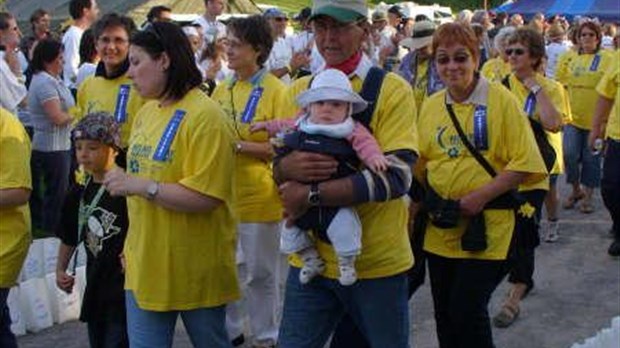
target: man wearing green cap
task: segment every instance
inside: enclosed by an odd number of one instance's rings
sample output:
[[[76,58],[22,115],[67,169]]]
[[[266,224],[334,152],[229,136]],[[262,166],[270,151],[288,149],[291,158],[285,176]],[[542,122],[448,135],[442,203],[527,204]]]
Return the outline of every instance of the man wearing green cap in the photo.
[[[389,161],[389,169],[376,174],[364,167],[351,176],[339,179],[330,179],[337,169],[337,162],[331,156],[300,151],[292,152],[275,164],[274,171],[285,211],[291,219],[300,216],[311,206],[354,206],[360,218],[363,230],[362,251],[355,263],[359,279],[355,286],[345,287],[338,283],[338,266],[333,247],[317,234],[317,249],[326,266],[324,272],[307,284],[300,284],[298,277],[303,260],[293,255],[287,284],[283,314],[280,330],[279,347],[288,348],[321,347],[345,315],[349,316],[372,347],[408,348],[408,332],[407,279],[405,272],[414,264],[407,233],[408,206],[401,197],[408,191],[412,179],[411,168],[417,156],[417,132],[414,125],[417,112],[412,90],[406,81],[395,74],[378,72],[362,51],[362,44],[370,34],[370,25],[367,20],[368,8],[365,0],[314,0],[310,19],[315,36],[316,45],[325,62],[325,68],[338,69],[348,75],[354,90],[364,95],[372,84],[378,93],[374,99],[370,97],[372,114],[367,124]],[[295,97],[308,87],[311,77],[304,77],[294,82],[290,87],[284,110],[296,110]],[[354,118],[362,119],[358,113]]]

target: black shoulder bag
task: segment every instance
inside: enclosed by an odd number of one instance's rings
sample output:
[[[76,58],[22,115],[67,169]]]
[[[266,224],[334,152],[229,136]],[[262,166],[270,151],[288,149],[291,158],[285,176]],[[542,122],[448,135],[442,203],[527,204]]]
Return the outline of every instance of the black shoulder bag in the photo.
[[[529,121],[537,143],[539,151],[542,157],[545,164],[547,171],[550,172],[554,166],[557,158],[556,152],[549,142],[545,131],[540,122],[539,122],[532,117],[527,116]],[[510,90],[511,88],[509,78],[510,74],[502,79],[502,84]]]

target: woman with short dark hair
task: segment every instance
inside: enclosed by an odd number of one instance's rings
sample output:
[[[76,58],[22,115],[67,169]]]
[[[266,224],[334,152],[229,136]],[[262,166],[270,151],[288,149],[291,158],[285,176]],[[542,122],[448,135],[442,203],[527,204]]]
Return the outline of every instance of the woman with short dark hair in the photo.
[[[128,215],[131,222],[124,250],[126,265],[126,296],[128,333],[131,347],[171,347],[177,318],[180,314],[193,345],[197,347],[229,347],[230,343],[225,330],[225,305],[239,298],[235,265],[235,224],[233,214],[233,139],[221,108],[200,89],[202,78],[196,66],[189,42],[180,28],[173,23],[157,22],[132,37],[130,42],[128,75],[139,94],[149,100],[136,115],[129,141],[127,157],[127,172],[117,169],[107,173],[103,183],[112,195],[127,195]]]
[[[63,45],[55,39],[44,39],[34,48],[31,66],[33,74],[28,93],[28,106],[34,131],[32,145],[32,157],[31,162],[33,182],[33,193],[30,200],[34,227],[42,230],[48,234],[53,234],[60,219],[61,205],[68,187],[71,158],[70,145],[70,131],[73,118],[68,111],[76,104],[70,91],[62,82],[60,78],[63,64]]]
[[[79,85],[77,95],[77,105],[76,118],[80,119],[90,112],[103,111],[112,115],[121,127],[121,148],[116,158],[117,164],[123,168],[126,168],[126,153],[133,121],[138,111],[145,102],[138,93],[127,75],[129,64],[128,57],[130,36],[137,30],[131,18],[115,13],[108,13],[99,19],[92,27],[95,50],[100,59],[96,66],[93,76],[86,79]]]
[[[511,325],[520,313],[520,302],[534,286],[533,276],[535,263],[535,249],[540,243],[539,233],[542,205],[548,191],[552,196],[556,194],[555,185],[559,174],[562,170],[562,142],[560,130],[564,122],[569,119],[570,113],[563,86],[539,73],[545,54],[544,37],[537,31],[528,27],[518,29],[508,37],[505,53],[514,72],[503,79],[502,83],[514,94],[528,117],[533,131],[538,132],[539,140],[552,147],[556,157],[549,157],[546,161],[548,171],[551,175],[550,179],[545,178],[537,182],[519,186],[519,192],[536,211],[530,216],[518,216],[516,221],[517,231],[513,246],[514,253],[508,280],[512,285],[507,297],[500,311],[493,319],[495,326],[504,327]],[[556,219],[555,223],[557,227],[557,215],[550,212]],[[556,230],[550,230],[549,234],[558,232]]]
[[[498,84],[491,83],[476,73],[480,55],[478,41],[471,27],[456,23],[439,26],[433,37],[433,58],[446,88],[425,100],[417,121],[418,126],[420,157],[416,164],[416,173],[425,173],[418,181],[427,183],[424,203],[429,213],[424,243],[427,259],[440,348],[460,347],[494,348],[488,312],[488,304],[493,292],[505,274],[508,253],[515,227],[515,210],[518,204],[509,193],[525,182],[536,182],[544,178],[545,168],[528,122],[514,98],[507,89]],[[480,154],[484,162],[478,162],[473,152]],[[462,135],[456,130],[462,128]]]

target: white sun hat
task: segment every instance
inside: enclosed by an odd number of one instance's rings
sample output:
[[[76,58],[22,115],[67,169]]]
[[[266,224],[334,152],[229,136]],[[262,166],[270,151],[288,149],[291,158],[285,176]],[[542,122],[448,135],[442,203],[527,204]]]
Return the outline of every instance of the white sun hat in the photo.
[[[367,106],[367,102],[358,94],[353,91],[348,77],[342,72],[336,69],[325,69],[317,74],[312,80],[310,88],[298,95],[297,100],[298,104],[303,107],[307,107],[314,102],[329,100],[335,100],[348,102],[352,104],[352,113],[354,114],[365,110]]]

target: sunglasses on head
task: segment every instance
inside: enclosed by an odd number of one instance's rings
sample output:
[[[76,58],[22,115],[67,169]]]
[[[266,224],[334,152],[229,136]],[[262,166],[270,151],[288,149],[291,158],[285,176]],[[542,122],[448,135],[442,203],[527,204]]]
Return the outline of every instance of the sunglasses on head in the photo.
[[[525,52],[525,50],[521,48],[516,48],[514,49],[510,48],[505,50],[505,54],[508,56],[514,55],[519,56],[523,55]]]
[[[470,56],[465,54],[461,54],[463,55],[457,55],[453,57],[445,56],[440,56],[436,58],[436,63],[440,65],[445,65],[449,63],[450,61],[454,61],[456,63],[462,64],[468,61],[468,60]]]

